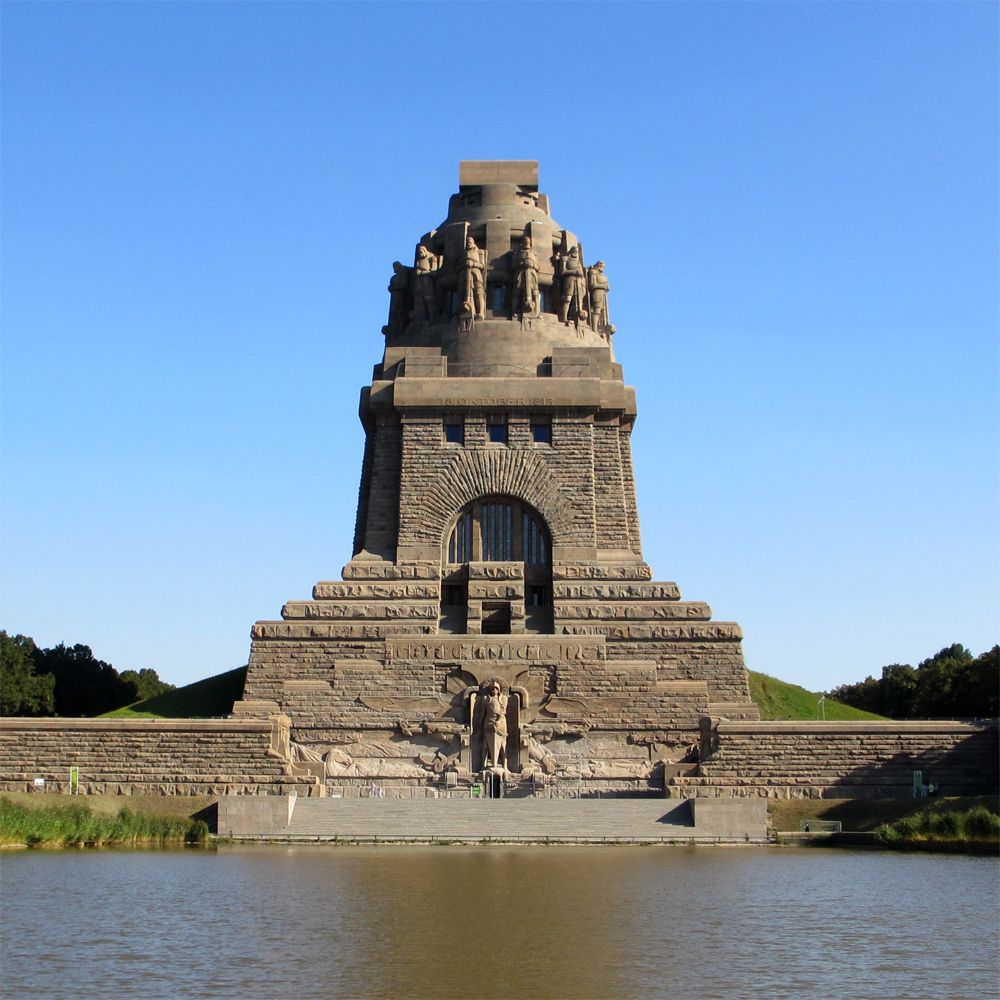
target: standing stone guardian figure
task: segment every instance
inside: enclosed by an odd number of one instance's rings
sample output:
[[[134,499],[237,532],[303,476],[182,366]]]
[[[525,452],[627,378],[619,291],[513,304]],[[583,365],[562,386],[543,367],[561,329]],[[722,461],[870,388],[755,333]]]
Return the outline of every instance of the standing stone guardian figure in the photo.
[[[480,250],[472,236],[467,238],[460,271],[460,311],[464,308],[471,309],[473,317],[481,319],[485,317],[486,296],[485,291],[485,254]]]
[[[514,299],[515,311],[522,317],[538,317],[540,298],[538,280],[539,267],[537,257],[533,250],[531,236],[524,235],[522,247],[513,253],[512,258],[514,273]]]
[[[608,315],[607,295],[610,289],[608,281],[604,271],[605,261],[598,261],[594,266],[587,268],[588,286],[590,297],[592,325],[594,329],[608,340],[615,331],[614,327],[610,325]]]
[[[507,713],[508,697],[497,679],[486,682],[483,692],[483,767],[506,768],[506,743],[508,734]]]
[[[556,257],[557,272],[560,284],[560,294],[559,317],[560,321],[567,324],[571,322],[579,324],[587,320],[586,298],[587,290],[585,272],[578,245],[574,245],[567,253],[559,253]]]
[[[436,315],[436,275],[440,265],[440,259],[420,243],[416,249],[416,253],[412,279],[414,308],[413,316],[419,323],[430,323]]]
[[[394,273],[390,280],[388,288],[390,295],[389,313],[387,326],[382,330],[388,337],[401,332],[405,329],[408,315],[407,305],[412,269],[397,261],[393,263]]]

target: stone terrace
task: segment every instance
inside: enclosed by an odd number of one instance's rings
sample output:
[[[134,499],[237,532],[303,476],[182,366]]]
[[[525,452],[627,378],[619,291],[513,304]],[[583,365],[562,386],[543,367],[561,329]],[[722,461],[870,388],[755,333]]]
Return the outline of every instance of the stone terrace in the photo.
[[[287,726],[273,720],[41,719],[7,718],[0,730],[0,791],[31,791],[36,778],[44,778],[49,791],[69,792],[72,766],[79,768],[79,789],[82,793],[200,795],[232,793],[322,795],[322,787],[312,775],[295,774],[283,751],[287,745]]]
[[[914,769],[922,771],[925,782],[939,784],[943,795],[953,796],[997,793],[998,787],[998,735],[997,724],[923,721],[852,722],[718,722],[715,727],[702,730],[702,759],[694,776],[678,776],[667,783],[667,797],[714,796],[761,796],[785,798],[874,798],[911,795]]]

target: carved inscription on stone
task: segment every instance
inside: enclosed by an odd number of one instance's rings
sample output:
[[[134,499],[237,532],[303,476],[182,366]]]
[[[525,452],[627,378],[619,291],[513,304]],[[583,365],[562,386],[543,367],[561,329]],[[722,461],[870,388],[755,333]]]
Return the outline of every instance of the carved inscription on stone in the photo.
[[[469,598],[479,600],[512,600],[523,599],[523,589],[517,585],[505,584],[474,583],[469,586]]]
[[[474,580],[482,579],[489,580],[499,580],[524,579],[524,564],[511,562],[477,563],[469,563],[469,579]]]
[[[435,563],[410,563],[398,565],[392,563],[372,562],[353,562],[347,564],[343,569],[342,575],[345,580],[367,579],[406,580],[433,580],[440,578],[440,565]]]
[[[641,604],[631,604],[605,605],[599,604],[567,604],[558,606],[558,614],[560,618],[573,619],[601,620],[605,621],[622,619],[633,620],[677,619],[710,619],[711,611],[707,605],[700,603],[687,603]]]
[[[377,640],[382,638],[389,632],[396,634],[403,632],[415,635],[426,635],[435,632],[437,627],[436,623],[405,625],[398,622],[386,621],[380,624],[364,624],[352,622],[331,621],[305,624],[297,622],[259,622],[252,627],[252,638],[257,639],[360,639]]]
[[[710,641],[743,639],[741,627],[733,623],[720,623],[706,624],[680,623],[665,626],[631,625],[623,626],[605,625],[568,625],[562,626],[563,633],[569,635],[603,635],[615,639],[656,639],[705,640]]]
[[[440,400],[443,406],[480,406],[484,407],[505,406],[545,406],[554,405],[554,399],[549,397],[474,397],[465,396],[461,397],[447,397]]]
[[[522,641],[478,641],[464,636],[434,641],[426,641],[403,639],[390,639],[385,642],[388,657],[394,659],[405,659],[531,661],[539,660],[576,661],[604,659],[605,649],[603,642],[571,642],[556,640]]]
[[[336,619],[381,618],[386,619],[409,618],[436,618],[438,613],[436,605],[420,604],[374,604],[360,603],[295,602],[287,604],[283,610],[283,615],[288,618],[331,618]]]
[[[639,565],[591,565],[569,564],[553,564],[553,580],[650,580],[652,576],[652,571],[650,567],[643,564]]]
[[[387,600],[414,599],[420,598],[435,599],[439,596],[438,586],[433,583],[403,584],[319,582],[314,586],[313,595],[314,599],[342,599],[349,598]]]
[[[600,599],[613,601],[631,599],[660,600],[680,600],[680,588],[674,583],[637,583],[629,584],[559,583],[554,586],[554,595],[556,599]]]

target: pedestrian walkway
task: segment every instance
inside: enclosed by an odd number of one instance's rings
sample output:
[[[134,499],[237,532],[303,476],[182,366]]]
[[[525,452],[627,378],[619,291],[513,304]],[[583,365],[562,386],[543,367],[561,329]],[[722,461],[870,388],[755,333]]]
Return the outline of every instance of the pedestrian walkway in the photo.
[[[499,800],[427,799],[362,799],[300,798],[295,804],[289,824],[261,835],[293,840],[432,840],[465,842],[498,841],[562,841],[577,842],[718,840],[692,824],[690,805],[662,799],[642,800],[503,799]]]

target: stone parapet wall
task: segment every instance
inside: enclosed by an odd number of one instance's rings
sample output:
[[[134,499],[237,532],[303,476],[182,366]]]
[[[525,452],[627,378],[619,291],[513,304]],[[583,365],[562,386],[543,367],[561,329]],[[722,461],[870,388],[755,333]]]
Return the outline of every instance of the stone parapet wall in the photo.
[[[667,797],[712,796],[757,796],[787,798],[867,798],[907,796],[912,792],[914,770],[922,771],[924,782],[939,785],[943,796],[991,794],[998,792],[998,731],[996,723],[914,721],[858,722],[746,722],[705,719],[702,724],[702,758],[695,776],[676,777],[667,783]]]
[[[31,791],[37,778],[44,778],[47,791],[70,792],[70,769],[77,766],[81,793],[199,795],[236,794],[322,794],[322,786],[311,775],[295,774],[296,767],[287,761],[288,720],[253,720],[5,718],[0,729],[0,791]]]

